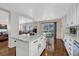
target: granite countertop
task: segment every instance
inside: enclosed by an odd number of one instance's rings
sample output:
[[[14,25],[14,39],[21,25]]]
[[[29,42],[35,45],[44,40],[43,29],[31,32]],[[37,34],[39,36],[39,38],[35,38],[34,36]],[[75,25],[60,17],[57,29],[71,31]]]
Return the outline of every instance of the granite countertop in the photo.
[[[32,36],[29,36],[25,34],[21,34],[23,35],[20,35],[15,38],[16,37],[11,37],[11,38],[22,41],[27,42],[32,42],[32,41],[41,37],[43,37],[43,35],[41,34],[36,34]]]

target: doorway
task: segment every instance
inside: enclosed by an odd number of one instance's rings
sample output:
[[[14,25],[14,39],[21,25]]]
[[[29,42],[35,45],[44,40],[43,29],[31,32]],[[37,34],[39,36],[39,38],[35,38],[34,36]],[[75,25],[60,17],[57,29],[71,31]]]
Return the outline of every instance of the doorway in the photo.
[[[46,44],[46,51],[54,52],[55,48],[56,40],[56,22],[46,22],[42,24],[43,26],[43,33],[45,34],[46,40],[47,41]],[[50,54],[49,52],[48,54]]]
[[[9,12],[3,9],[0,9],[0,56],[2,56],[6,54],[7,55],[8,53],[4,51],[8,50],[8,40],[10,39],[8,38],[9,35],[8,35],[8,21],[9,21]],[[4,53],[6,53],[4,54]]]

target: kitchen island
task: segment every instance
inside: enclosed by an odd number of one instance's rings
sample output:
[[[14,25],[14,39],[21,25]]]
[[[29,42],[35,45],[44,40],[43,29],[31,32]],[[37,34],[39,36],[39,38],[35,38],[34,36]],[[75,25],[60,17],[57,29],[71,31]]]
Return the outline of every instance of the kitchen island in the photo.
[[[16,56],[40,56],[43,51],[46,47],[46,40],[44,36],[43,35],[39,35],[29,36],[23,35],[19,35],[17,39],[16,40]]]

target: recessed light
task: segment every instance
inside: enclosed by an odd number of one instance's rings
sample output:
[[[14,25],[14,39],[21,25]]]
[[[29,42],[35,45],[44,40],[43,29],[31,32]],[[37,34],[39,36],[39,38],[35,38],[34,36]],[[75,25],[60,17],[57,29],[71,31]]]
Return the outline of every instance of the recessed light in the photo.
[[[32,9],[29,9],[30,12],[32,12]]]

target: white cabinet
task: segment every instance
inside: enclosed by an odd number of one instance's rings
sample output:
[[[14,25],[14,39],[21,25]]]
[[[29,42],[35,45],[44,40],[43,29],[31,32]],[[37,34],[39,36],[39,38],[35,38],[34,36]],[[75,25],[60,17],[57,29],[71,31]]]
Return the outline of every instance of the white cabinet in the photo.
[[[67,27],[70,27],[71,26],[72,16],[72,9],[70,10],[69,11],[67,15]]]
[[[43,36],[41,37],[37,37],[39,38],[35,39],[32,41],[31,42],[19,40],[16,41],[16,56],[40,56],[43,51],[46,47],[46,40]]]
[[[72,9],[72,17],[71,26],[76,26],[77,24],[77,5],[75,4],[73,4]]]
[[[72,38],[68,36],[65,38],[64,39],[64,43],[67,51],[69,55],[69,56],[73,56],[73,38]]]
[[[79,25],[79,4],[77,4],[77,25]]]
[[[30,49],[30,55],[33,56],[38,56],[38,40],[36,40],[31,43],[30,47],[31,51]]]
[[[79,25],[79,4],[72,4],[71,10],[68,12],[66,22],[66,28],[64,25],[65,29],[63,29],[63,31],[67,31],[63,33],[64,37],[62,38],[65,40],[63,40],[67,51],[70,57],[71,56],[73,55],[73,41],[76,40],[75,36],[72,34],[70,34],[70,29],[68,28],[73,27],[77,27],[75,26]],[[65,22],[64,21],[64,23],[65,23]]]
[[[30,46],[31,50],[31,56],[37,56],[41,55],[41,54],[46,47],[46,39],[44,37],[40,37],[40,38],[37,39],[39,40],[35,40],[35,41],[31,43],[31,48]]]
[[[72,4],[71,11],[70,9],[67,15],[67,27],[76,26],[77,24],[77,4]]]
[[[28,57],[29,53],[29,43],[27,41],[27,43],[23,41],[23,42],[19,40],[16,40],[16,56],[26,56],[27,55]],[[24,54],[24,52],[25,52],[25,53]]]
[[[46,39],[44,39],[42,43],[42,45],[43,51],[46,47]]]
[[[68,40],[68,53],[71,57],[73,54],[73,40],[74,39],[70,38]]]
[[[44,38],[40,38],[38,46],[38,52],[40,56],[41,54],[46,47],[46,39]]]

